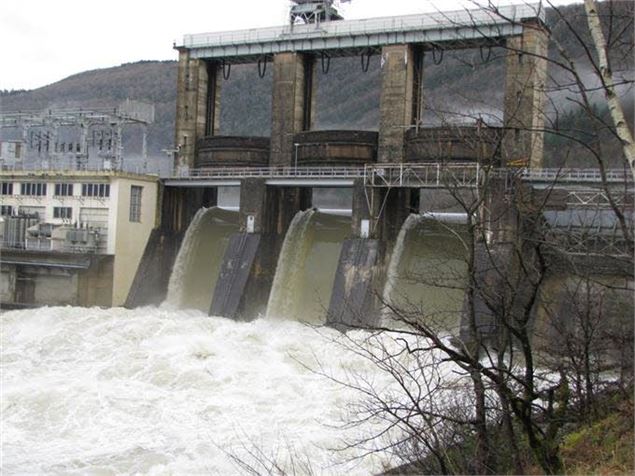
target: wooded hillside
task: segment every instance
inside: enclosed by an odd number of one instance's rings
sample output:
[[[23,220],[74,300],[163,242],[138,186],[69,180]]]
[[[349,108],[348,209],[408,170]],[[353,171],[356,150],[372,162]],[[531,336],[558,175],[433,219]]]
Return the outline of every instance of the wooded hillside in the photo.
[[[140,61],[115,67],[78,73],[54,84],[30,91],[0,91],[1,110],[6,111],[63,107],[79,107],[114,106],[126,98],[152,102],[156,107],[156,121],[149,129],[148,146],[150,155],[162,155],[161,150],[173,147],[177,62]],[[445,51],[440,65],[435,65],[430,54],[425,57],[425,123],[434,124],[443,121],[458,122],[467,114],[473,117],[481,114],[487,123],[500,124],[504,86],[504,49],[493,49],[484,53],[478,50]],[[316,129],[376,129],[378,125],[379,101],[379,57],[372,56],[367,72],[363,72],[359,57],[332,59],[328,65],[317,59],[317,102]],[[233,66],[230,78],[222,83],[221,134],[236,135],[268,135],[270,130],[270,114],[271,64],[262,80],[258,77],[257,65]],[[586,68],[585,51],[571,38],[565,23],[569,21],[582,38],[589,38],[582,3],[560,8],[562,16],[548,9],[547,22],[552,34],[552,50],[558,43],[570,53],[585,74],[592,74]],[[610,27],[615,31],[626,28],[628,32],[626,44],[612,44],[614,73],[633,77],[633,3],[627,0],[613,3],[612,8],[619,13],[619,21]],[[568,125],[575,129],[584,129],[586,120],[565,88],[555,88],[552,81],[551,109],[559,109],[560,127]],[[547,161],[552,165],[561,165],[561,141],[554,137],[546,136]],[[623,99],[628,111],[633,111],[633,90],[623,86]],[[126,150],[134,149],[141,142],[133,130],[125,139]],[[584,151],[580,150],[576,160],[584,164]],[[556,82],[566,82],[567,78],[556,75]]]

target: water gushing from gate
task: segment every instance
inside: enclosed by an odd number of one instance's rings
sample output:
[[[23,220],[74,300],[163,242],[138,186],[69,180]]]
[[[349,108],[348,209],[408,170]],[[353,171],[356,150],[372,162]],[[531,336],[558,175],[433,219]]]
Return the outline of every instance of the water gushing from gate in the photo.
[[[179,308],[196,309],[205,312],[209,311],[214,290],[226,248],[231,234],[238,231],[238,213],[215,207],[210,208],[201,208],[194,217],[187,230],[175,261],[168,288],[166,303]]]
[[[407,319],[426,319],[428,323],[432,323],[442,332],[458,335],[467,271],[465,258],[466,254],[464,242],[466,230],[464,224],[455,216],[439,216],[411,214],[402,225],[389,262],[382,298],[387,305],[382,314],[385,325],[395,325],[395,310]]]
[[[268,318],[299,320],[317,324],[325,322],[326,315],[342,243],[350,230],[350,217],[327,214],[312,210],[297,212],[286,235],[280,254],[266,313]]]

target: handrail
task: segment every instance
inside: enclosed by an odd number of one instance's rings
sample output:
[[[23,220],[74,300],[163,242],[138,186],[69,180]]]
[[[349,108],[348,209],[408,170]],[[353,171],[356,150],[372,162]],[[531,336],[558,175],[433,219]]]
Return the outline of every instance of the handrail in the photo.
[[[446,164],[440,163],[416,164],[405,163],[401,164],[373,164],[360,167],[219,167],[184,169],[172,175],[169,179],[232,178],[236,179],[253,177],[272,178],[363,178],[368,185],[376,184],[375,179],[388,183],[395,179],[402,181],[409,179],[422,180],[428,183],[438,182],[444,176],[452,175],[466,181],[474,181],[486,174],[503,177],[517,177],[524,181],[554,181],[602,182],[602,173],[597,169],[579,169],[545,168],[541,169],[517,168],[487,168],[474,163],[460,163]],[[629,172],[622,169],[607,169],[604,175],[608,182],[633,182],[632,177]]]
[[[140,175],[159,176],[155,172],[147,172],[143,166],[125,167],[126,168],[109,167],[98,164],[86,164],[79,167],[74,165],[70,167],[64,164],[50,162],[46,167],[40,164],[32,163],[0,164],[0,173],[23,172],[43,173],[56,172],[81,173],[96,173],[96,172],[115,175],[118,174],[129,174]]]
[[[194,179],[207,178],[211,179],[220,178],[313,178],[319,177],[334,178],[356,178],[364,176],[364,169],[360,167],[252,167],[220,167],[218,168],[203,168],[183,170],[171,177],[173,179]]]

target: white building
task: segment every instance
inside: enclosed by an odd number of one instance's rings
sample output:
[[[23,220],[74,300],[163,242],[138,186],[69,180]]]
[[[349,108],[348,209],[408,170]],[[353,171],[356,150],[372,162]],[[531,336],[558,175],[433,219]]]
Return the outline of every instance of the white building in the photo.
[[[60,304],[118,306],[124,303],[149,236],[157,221],[158,177],[118,172],[61,171],[5,171],[0,173],[0,211],[3,221],[0,231],[2,243],[0,297],[3,304],[28,305]]]

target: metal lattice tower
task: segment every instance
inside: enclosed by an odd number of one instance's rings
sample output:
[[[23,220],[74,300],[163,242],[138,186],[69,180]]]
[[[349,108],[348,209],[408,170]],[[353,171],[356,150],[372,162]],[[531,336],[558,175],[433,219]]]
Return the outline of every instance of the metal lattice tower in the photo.
[[[322,22],[334,20],[339,20],[343,19],[339,14],[336,8],[333,7],[333,0],[291,0],[295,4],[291,7],[290,14],[290,24],[293,25],[298,23],[303,24],[314,24],[318,25]]]

